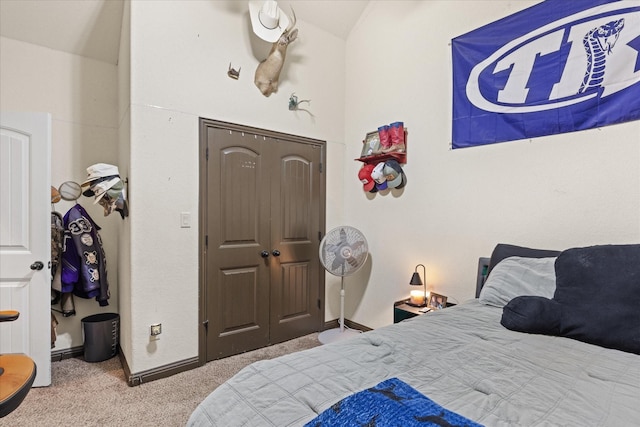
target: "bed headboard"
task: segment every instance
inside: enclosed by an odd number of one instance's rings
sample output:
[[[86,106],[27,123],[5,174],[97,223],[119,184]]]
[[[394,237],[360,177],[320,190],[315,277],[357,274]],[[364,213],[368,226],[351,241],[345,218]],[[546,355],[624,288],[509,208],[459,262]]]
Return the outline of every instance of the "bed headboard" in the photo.
[[[488,271],[489,267],[490,259],[489,257],[480,257],[478,261],[476,288],[475,297],[478,298],[481,290],[485,282],[488,275]]]

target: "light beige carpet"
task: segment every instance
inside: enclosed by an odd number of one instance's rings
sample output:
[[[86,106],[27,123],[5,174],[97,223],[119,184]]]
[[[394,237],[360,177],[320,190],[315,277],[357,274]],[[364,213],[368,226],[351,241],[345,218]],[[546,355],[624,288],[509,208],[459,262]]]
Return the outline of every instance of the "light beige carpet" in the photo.
[[[51,387],[33,388],[19,407],[13,412],[0,420],[0,426],[50,426],[54,427],[73,426],[184,426],[195,407],[213,390],[245,366],[255,361],[267,359],[321,345],[315,333],[283,343],[208,363],[202,367],[134,387],[128,387],[118,356],[100,363],[89,363],[80,358],[74,358],[52,363],[52,383]]]

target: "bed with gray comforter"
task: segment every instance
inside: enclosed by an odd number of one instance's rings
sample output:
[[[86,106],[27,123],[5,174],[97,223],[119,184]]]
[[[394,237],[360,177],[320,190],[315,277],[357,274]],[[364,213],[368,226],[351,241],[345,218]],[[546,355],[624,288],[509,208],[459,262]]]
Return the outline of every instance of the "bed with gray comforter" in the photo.
[[[270,360],[255,362],[213,391],[193,412],[188,422],[189,426],[303,426],[341,400],[390,378],[397,378],[448,410],[486,426],[640,426],[640,355],[589,343],[569,337],[516,331],[505,328],[501,323],[504,311],[502,304],[492,304],[489,291],[480,298],[361,334],[353,338]],[[634,336],[640,336],[640,324],[620,325],[635,330]],[[527,274],[510,274],[528,282],[545,278],[527,278]]]

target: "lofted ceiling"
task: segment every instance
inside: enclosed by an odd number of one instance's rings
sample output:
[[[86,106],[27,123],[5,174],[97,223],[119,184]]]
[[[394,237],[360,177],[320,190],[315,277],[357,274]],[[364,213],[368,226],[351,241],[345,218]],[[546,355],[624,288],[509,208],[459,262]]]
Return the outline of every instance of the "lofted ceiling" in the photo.
[[[110,63],[117,65],[124,0],[0,0],[0,35],[6,37]],[[340,0],[334,1],[312,0],[281,0],[277,3],[286,11],[293,5],[298,19],[308,22],[342,39],[346,39],[350,31],[361,15],[369,0]],[[248,12],[248,2],[244,0],[234,0],[239,3],[246,3]]]

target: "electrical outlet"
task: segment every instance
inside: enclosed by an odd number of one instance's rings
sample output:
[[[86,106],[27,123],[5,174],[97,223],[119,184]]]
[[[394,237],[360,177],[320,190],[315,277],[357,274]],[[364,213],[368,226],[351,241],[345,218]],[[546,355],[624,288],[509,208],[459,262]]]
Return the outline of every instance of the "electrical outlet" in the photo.
[[[162,333],[162,326],[159,322],[158,324],[152,324],[150,328],[150,332],[151,336],[156,336]]]

